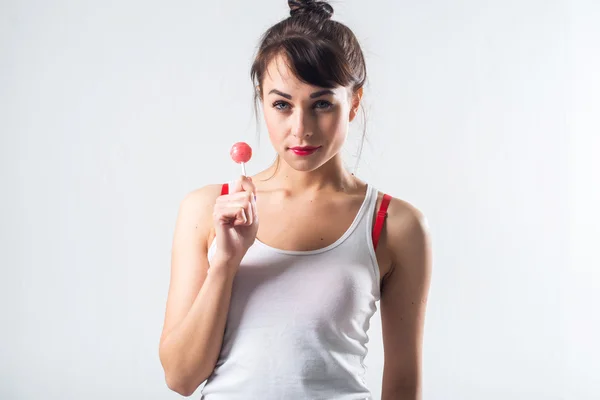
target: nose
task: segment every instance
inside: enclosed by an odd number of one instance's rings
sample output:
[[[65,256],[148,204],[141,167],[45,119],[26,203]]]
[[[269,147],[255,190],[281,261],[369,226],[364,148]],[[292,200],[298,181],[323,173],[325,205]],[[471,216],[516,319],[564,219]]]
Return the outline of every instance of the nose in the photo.
[[[302,110],[297,110],[292,119],[292,123],[291,132],[293,136],[299,138],[303,138],[312,136],[313,125],[310,120],[311,116],[310,114],[305,112]]]

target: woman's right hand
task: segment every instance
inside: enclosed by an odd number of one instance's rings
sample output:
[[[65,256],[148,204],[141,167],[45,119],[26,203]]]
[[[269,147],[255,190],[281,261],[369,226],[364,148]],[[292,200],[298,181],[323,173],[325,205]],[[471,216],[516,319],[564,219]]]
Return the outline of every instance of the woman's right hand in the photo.
[[[241,175],[230,188],[229,194],[219,196],[214,204],[213,219],[215,230],[216,250],[215,257],[226,262],[225,264],[238,266],[246,252],[255,240],[258,228],[258,220],[255,196],[256,189],[250,178]]]

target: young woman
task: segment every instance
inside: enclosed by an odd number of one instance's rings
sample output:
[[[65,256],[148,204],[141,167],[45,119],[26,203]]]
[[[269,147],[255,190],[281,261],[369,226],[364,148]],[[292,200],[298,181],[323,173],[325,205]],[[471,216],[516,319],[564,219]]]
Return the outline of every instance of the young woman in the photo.
[[[168,387],[187,397],[207,380],[201,392],[205,400],[260,399],[363,399],[372,397],[364,378],[370,319],[380,301],[385,356],[382,389],[382,400],[421,399],[422,335],[431,268],[429,241],[421,213],[405,202],[378,191],[344,169],[340,151],[360,105],[366,73],[362,51],[350,28],[330,19],[334,11],[328,3],[312,1],[289,1],[290,16],[266,31],[251,71],[272,144],[279,155],[274,165],[252,177],[241,177],[233,183],[208,185],[189,194],[181,203],[173,243],[171,277],[164,326],[160,342],[160,356]]]

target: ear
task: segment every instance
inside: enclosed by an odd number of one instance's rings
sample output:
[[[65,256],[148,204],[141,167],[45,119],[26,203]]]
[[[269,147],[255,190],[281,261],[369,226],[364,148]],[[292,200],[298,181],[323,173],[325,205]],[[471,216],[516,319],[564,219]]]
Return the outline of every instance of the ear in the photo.
[[[352,122],[358,113],[358,112],[363,94],[363,89],[361,86],[360,88],[356,90],[354,94],[352,96],[351,104],[351,108],[349,116],[349,121]]]

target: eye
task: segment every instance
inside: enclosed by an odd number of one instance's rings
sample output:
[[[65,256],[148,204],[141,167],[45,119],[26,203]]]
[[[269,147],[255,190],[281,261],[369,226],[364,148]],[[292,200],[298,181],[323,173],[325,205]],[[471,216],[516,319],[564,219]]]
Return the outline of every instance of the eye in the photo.
[[[328,101],[324,100],[320,100],[315,103],[315,108],[318,109],[326,110],[331,108],[334,105]]]
[[[275,101],[272,106],[277,110],[282,111],[284,111],[288,109],[289,108],[289,104],[283,101]]]

